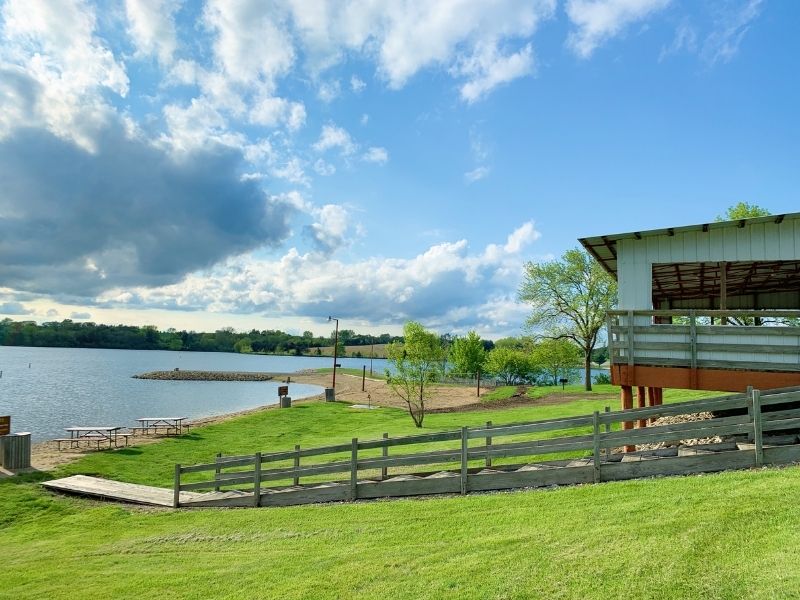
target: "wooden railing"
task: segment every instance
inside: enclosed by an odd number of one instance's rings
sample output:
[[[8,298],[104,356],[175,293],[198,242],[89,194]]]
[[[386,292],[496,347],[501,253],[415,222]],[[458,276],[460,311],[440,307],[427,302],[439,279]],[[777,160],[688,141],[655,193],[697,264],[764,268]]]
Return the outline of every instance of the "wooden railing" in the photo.
[[[500,489],[548,483],[577,483],[628,478],[635,468],[610,461],[611,450],[627,446],[717,436],[741,435],[753,441],[754,454],[743,463],[760,465],[764,462],[762,436],[764,432],[800,427],[800,408],[761,413],[762,407],[800,401],[800,387],[761,393],[752,389],[748,393],[632,410],[598,412],[588,415],[505,425],[491,425],[394,438],[385,435],[380,439],[362,441],[354,438],[348,443],[312,448],[238,456],[220,456],[213,462],[188,466],[175,465],[174,506],[181,504],[181,492],[204,490],[222,491],[235,489],[252,492],[251,505],[260,506],[266,483],[270,493],[282,490],[306,494],[292,503],[429,493],[466,493],[473,490]],[[572,459],[546,465],[565,466],[575,462],[575,453],[585,458],[574,468],[540,472],[510,472],[510,465],[499,466],[502,471],[482,472],[487,467],[498,468],[496,461],[511,458],[573,455]],[[619,424],[660,417],[726,411],[728,415],[705,420],[633,429],[620,429]],[[387,481],[389,468],[427,467],[427,474],[437,470],[447,478]],[[446,443],[446,448],[425,448],[420,452],[390,455],[390,450]],[[324,476],[333,476],[338,490],[334,496],[319,483]],[[212,473],[214,478],[187,482],[187,475]],[[306,464],[303,459],[327,457],[327,461]],[[710,462],[699,470],[715,470],[716,463]],[[540,437],[554,432],[561,432],[560,437]],[[308,490],[300,485],[304,479]]]
[[[800,371],[800,327],[795,325],[800,317],[800,311],[794,310],[781,311],[695,310],[684,311],[666,310],[643,311],[609,311],[607,321],[609,348],[612,364],[642,365],[721,369],[742,369],[760,371]]]

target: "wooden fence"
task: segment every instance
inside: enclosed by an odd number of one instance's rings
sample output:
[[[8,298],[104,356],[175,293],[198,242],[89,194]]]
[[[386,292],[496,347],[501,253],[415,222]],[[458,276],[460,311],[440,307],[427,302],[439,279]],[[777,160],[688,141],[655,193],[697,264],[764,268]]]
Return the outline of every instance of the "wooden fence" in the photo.
[[[800,310],[774,310],[745,311],[741,310],[636,310],[620,311],[608,311],[609,350],[612,363],[617,364],[700,368],[795,372],[800,371],[800,327],[789,324],[800,320]]]
[[[761,392],[749,389],[748,393],[623,411],[594,412],[588,415],[505,425],[487,425],[418,435],[362,441],[354,438],[348,443],[321,447],[239,456],[218,456],[214,462],[189,466],[175,465],[174,506],[272,506],[383,497],[478,491],[619,480],[652,475],[684,474],[800,461],[800,445],[794,434],[775,437],[772,432],[800,430],[800,387]],[[703,439],[717,436],[737,438],[726,443],[651,450],[630,454],[617,450],[626,446]],[[619,424],[667,416],[694,415],[712,411],[715,418],[624,430]],[[180,502],[180,491],[211,490],[190,502]],[[425,469],[390,475],[389,469]],[[397,453],[408,447],[420,450],[413,453]],[[520,457],[535,458],[520,463]]]

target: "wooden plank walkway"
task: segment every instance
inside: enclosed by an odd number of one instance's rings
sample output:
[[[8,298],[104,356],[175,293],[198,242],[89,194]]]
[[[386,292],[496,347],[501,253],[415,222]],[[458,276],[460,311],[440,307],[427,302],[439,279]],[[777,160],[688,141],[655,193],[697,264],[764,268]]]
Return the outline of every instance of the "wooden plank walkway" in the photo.
[[[173,491],[168,489],[116,481],[81,475],[75,475],[69,477],[45,482],[41,485],[49,489],[63,492],[115,501],[154,506],[173,507]],[[239,492],[212,492],[208,493],[186,492],[181,492],[180,497],[181,502],[190,505],[194,502],[202,500],[211,501],[230,501],[239,495],[252,495]]]

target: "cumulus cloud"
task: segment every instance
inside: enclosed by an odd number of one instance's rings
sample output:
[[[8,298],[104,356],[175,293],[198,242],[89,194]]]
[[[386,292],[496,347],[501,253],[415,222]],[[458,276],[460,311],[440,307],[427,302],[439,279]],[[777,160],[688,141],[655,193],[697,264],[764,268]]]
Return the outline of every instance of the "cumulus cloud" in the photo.
[[[0,142],[0,231],[0,280],[16,290],[87,297],[117,285],[160,285],[179,279],[188,272],[207,267],[228,256],[281,242],[288,234],[287,219],[294,209],[276,199],[267,198],[255,182],[242,180],[238,171],[242,158],[241,153],[221,145],[174,157],[137,137],[129,137],[121,124],[111,124],[93,140],[93,152],[40,129],[19,128]]]
[[[178,0],[126,0],[125,5],[128,22],[128,32],[135,44],[139,55],[147,57],[155,56],[161,64],[168,65],[172,63],[177,44],[174,16],[180,6]]]
[[[646,19],[654,13],[663,9],[670,4],[671,0],[568,0],[566,6],[566,12],[575,29],[569,34],[568,45],[580,58],[587,58],[591,56],[597,47],[609,39],[618,35],[628,26],[632,23]]]
[[[353,92],[358,93],[362,92],[366,87],[366,83],[356,75],[352,75],[350,81],[350,85]]]
[[[385,164],[389,160],[388,152],[385,148],[379,147],[371,147],[362,155],[362,159],[366,162],[376,163],[381,164]]]
[[[339,248],[348,244],[347,234],[350,228],[350,216],[346,208],[340,205],[327,204],[314,211],[317,221],[305,228],[305,232],[311,240],[317,251],[327,255],[331,254]]]
[[[26,307],[22,304],[18,302],[4,302],[0,304],[0,314],[7,315],[16,315],[14,316],[27,315],[32,314],[34,311]]]
[[[335,174],[336,170],[335,166],[331,164],[320,158],[315,161],[314,165],[314,169],[316,173],[322,176],[330,176]]]
[[[416,319],[448,328],[452,325],[489,327],[512,322],[516,328],[522,319],[512,321],[525,310],[516,305],[513,299],[522,271],[524,254],[540,235],[531,221],[512,231],[503,243],[489,245],[477,252],[471,251],[466,240],[439,243],[411,258],[370,258],[351,263],[321,258],[319,253],[303,253],[290,249],[280,260],[270,261],[246,257],[233,258],[207,272],[191,274],[178,284],[152,289],[141,288],[111,290],[100,297],[99,302],[113,305],[189,309],[248,313],[265,311],[275,315],[311,316],[334,313],[343,318],[389,323],[401,323],[409,319]],[[327,225],[341,233],[346,215],[337,208],[329,210]],[[323,222],[321,210],[318,224]]]
[[[91,314],[87,312],[72,312],[69,318],[75,320],[87,320],[91,319]]]
[[[493,44],[487,44],[478,48],[473,55],[462,59],[454,71],[469,78],[460,88],[461,97],[470,104],[482,98],[499,86],[531,73],[533,69],[533,52],[531,44],[527,44],[520,51],[504,54]]]
[[[357,145],[353,141],[351,136],[347,130],[332,123],[323,126],[318,140],[312,147],[319,152],[324,152],[328,150],[338,148],[343,155],[350,155],[357,149]]]

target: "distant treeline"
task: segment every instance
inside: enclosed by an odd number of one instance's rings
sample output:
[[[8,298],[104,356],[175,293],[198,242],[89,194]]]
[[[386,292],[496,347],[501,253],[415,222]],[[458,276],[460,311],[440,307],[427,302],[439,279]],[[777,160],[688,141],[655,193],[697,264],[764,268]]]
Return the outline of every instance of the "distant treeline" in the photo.
[[[309,350],[333,344],[333,331],[330,337],[315,337],[312,332],[306,331],[301,336],[293,335],[277,330],[255,330],[245,333],[237,333],[231,328],[224,328],[211,333],[169,329],[162,331],[153,326],[106,325],[89,322],[78,323],[71,320],[38,324],[32,321],[15,321],[7,318],[0,321],[0,345],[15,346],[125,349],[257,353],[302,355],[313,353]],[[351,330],[341,330],[339,334],[339,341],[350,346],[391,343],[403,339],[389,334],[375,336],[357,334]]]

